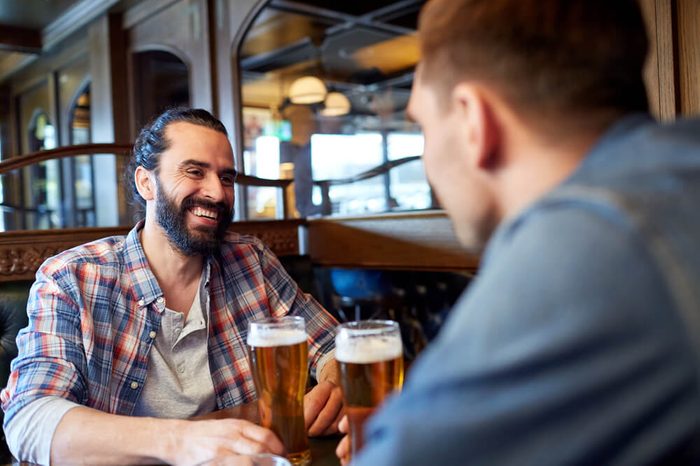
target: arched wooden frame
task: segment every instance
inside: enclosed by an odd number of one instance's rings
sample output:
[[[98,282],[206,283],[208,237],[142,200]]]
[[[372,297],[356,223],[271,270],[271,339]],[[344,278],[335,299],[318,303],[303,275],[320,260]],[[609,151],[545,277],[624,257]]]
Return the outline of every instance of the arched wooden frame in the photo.
[[[243,106],[242,91],[242,76],[239,65],[240,61],[240,52],[244,41],[250,29],[260,13],[269,3],[269,0],[258,0],[252,8],[251,8],[235,34],[232,41],[229,54],[230,58],[233,89],[233,122],[234,126],[233,137],[235,164],[239,171],[243,173],[245,169],[243,156],[244,150]],[[248,215],[247,191],[244,186],[238,186],[236,193],[237,212],[246,219]]]
[[[187,77],[188,93],[191,101],[193,93],[193,85],[192,66],[191,61],[183,50],[170,45],[153,43],[155,44],[143,44],[130,50],[128,56],[128,65],[127,69],[129,86],[128,87],[129,99],[132,104],[131,109],[132,118],[131,119],[132,132],[134,139],[140,128],[136,128],[136,114],[137,106],[140,105],[137,101],[136,86],[136,56],[144,53],[155,52],[162,52],[169,53],[185,65],[187,72]]]
[[[73,125],[74,115],[74,110],[77,104],[78,99],[90,89],[91,81],[91,76],[85,76],[78,86],[69,100],[69,104],[66,109],[63,120],[67,122],[67,129],[69,141],[65,141],[70,145],[74,145],[74,141],[72,139],[72,135],[71,130]]]

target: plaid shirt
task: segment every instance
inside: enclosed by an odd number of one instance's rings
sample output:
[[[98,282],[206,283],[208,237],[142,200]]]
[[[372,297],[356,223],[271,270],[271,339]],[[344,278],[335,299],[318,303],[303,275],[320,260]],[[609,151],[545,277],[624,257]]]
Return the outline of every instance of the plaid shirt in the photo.
[[[109,413],[128,415],[132,413],[146,379],[148,355],[154,343],[165,307],[162,292],[148,264],[138,236],[139,224],[125,237],[109,237],[64,252],[46,261],[39,270],[28,301],[29,325],[18,334],[19,355],[13,362],[8,386],[0,395],[6,423],[25,405],[42,397],[57,396]],[[210,320],[208,341],[209,361],[219,409],[255,400],[255,389],[247,356],[246,339],[248,321],[260,318],[290,314],[305,316],[308,336],[312,377],[320,361],[333,347],[333,334],[336,321],[311,297],[302,293],[270,250],[254,237],[230,234],[219,254],[209,259],[210,272],[209,289]]]

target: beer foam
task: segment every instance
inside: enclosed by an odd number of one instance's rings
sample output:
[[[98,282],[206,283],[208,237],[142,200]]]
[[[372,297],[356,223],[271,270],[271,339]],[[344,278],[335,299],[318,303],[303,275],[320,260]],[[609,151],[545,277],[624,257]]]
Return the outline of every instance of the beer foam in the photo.
[[[369,338],[343,338],[340,336],[336,338],[336,350],[335,357],[340,362],[359,364],[366,364],[394,359],[402,356],[402,346],[400,337],[393,337],[381,336]]]
[[[285,346],[306,342],[307,338],[306,332],[300,329],[272,329],[256,327],[254,326],[249,331],[247,339],[247,345],[255,347],[262,347]]]

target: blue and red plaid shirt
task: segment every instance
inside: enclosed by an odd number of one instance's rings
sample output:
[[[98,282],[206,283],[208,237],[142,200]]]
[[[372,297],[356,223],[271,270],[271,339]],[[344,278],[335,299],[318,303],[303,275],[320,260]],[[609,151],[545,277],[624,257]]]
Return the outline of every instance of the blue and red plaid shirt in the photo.
[[[7,424],[23,406],[42,397],[57,396],[109,413],[128,415],[132,413],[146,379],[148,356],[155,340],[165,307],[162,292],[148,264],[138,236],[139,224],[127,236],[109,237],[64,252],[46,261],[39,270],[28,301],[29,325],[18,334],[19,355],[13,362],[9,384],[0,396]],[[301,291],[270,250],[254,237],[231,234],[222,246],[220,253],[209,258],[210,273],[209,290],[210,317],[208,343],[209,361],[219,409],[255,400],[255,389],[247,356],[246,339],[248,322],[260,318],[290,314],[304,316],[309,337],[309,351],[312,376],[323,356],[332,350],[336,321],[312,298]]]

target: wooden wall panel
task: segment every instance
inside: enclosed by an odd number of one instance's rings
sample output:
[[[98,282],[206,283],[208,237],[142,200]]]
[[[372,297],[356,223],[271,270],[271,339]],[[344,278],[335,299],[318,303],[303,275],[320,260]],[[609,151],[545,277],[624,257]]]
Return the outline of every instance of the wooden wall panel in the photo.
[[[677,0],[677,23],[678,45],[678,82],[680,98],[680,110],[683,115],[700,115],[700,0]]]
[[[649,55],[644,72],[644,76],[647,87],[651,112],[660,120],[672,120],[677,113],[676,87],[674,73],[674,36],[672,2],[667,0],[639,0],[647,26],[649,37]]]

